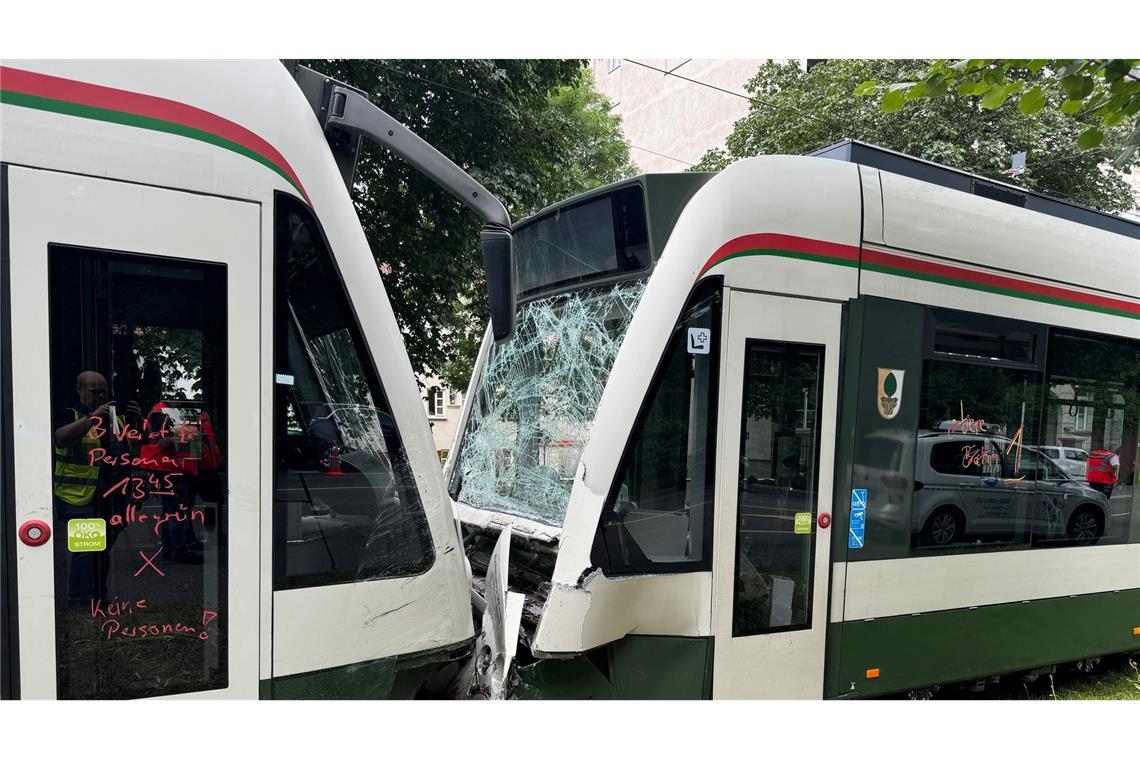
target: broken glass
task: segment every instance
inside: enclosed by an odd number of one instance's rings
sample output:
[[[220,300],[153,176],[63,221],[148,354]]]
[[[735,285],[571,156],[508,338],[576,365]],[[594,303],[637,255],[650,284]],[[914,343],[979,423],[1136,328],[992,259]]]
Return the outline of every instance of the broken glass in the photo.
[[[493,347],[480,378],[458,463],[462,480],[458,500],[474,507],[517,515],[558,526],[562,524],[575,472],[611,368],[646,285],[642,280],[605,289],[584,290],[533,301],[520,307],[515,335],[507,342]]]

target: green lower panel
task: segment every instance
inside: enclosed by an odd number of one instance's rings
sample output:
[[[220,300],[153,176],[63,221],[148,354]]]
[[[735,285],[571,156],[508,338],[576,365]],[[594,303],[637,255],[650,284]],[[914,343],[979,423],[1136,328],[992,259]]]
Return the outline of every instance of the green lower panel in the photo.
[[[260,698],[265,699],[302,699],[319,700],[342,699],[408,699],[414,696],[427,678],[468,649],[466,644],[458,649],[442,650],[377,660],[318,671],[265,680],[260,683]]]
[[[588,656],[582,655],[567,659],[546,659],[518,669],[519,682],[514,689],[514,698],[526,700],[561,700],[614,699],[616,695],[612,685],[603,672],[599,670]]]
[[[515,691],[516,698],[525,699],[702,699],[711,697],[711,683],[713,643],[711,638],[697,638],[654,636],[628,636],[592,653],[567,659],[542,660],[519,670],[520,682]]]
[[[632,636],[615,642],[610,648],[611,671],[618,699],[706,699],[711,697],[713,642],[712,638],[690,638],[655,636]]]
[[[829,689],[828,697],[865,697],[1056,664],[1111,653],[1140,649],[1140,637],[1132,634],[1140,624],[1140,589],[1121,591],[833,624],[829,625],[829,638],[839,640],[839,662],[835,666],[837,690]],[[879,678],[868,679],[867,670],[878,668]]]

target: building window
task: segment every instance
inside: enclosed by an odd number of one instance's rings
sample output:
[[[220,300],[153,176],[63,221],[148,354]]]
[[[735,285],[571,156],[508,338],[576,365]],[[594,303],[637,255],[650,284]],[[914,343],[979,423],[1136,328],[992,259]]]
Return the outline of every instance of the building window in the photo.
[[[615,71],[620,68],[622,59],[608,59],[608,73],[611,73]]]
[[[429,390],[428,399],[428,408],[429,416],[436,418],[440,418],[445,417],[444,398],[444,392],[440,387],[436,386]]]

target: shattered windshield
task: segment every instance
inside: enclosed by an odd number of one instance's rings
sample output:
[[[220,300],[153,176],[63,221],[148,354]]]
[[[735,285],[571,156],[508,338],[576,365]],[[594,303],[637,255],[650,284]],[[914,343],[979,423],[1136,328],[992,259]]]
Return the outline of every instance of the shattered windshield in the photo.
[[[458,464],[461,485],[457,499],[478,508],[522,516],[552,525],[562,525],[576,468],[611,368],[646,284],[642,280],[605,289],[585,290],[537,300],[520,307],[515,334],[508,342],[493,347],[479,382]]]

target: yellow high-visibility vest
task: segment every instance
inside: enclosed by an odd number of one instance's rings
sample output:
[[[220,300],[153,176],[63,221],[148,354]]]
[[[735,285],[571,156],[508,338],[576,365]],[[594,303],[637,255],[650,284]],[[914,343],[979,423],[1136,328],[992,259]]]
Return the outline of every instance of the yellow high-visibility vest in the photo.
[[[101,440],[91,438],[89,433],[85,433],[80,442],[68,447],[54,447],[54,494],[58,499],[75,506],[84,506],[90,503],[94,497],[99,478],[100,468],[98,464],[91,464],[90,451],[101,446]],[[76,422],[83,416],[73,410]],[[116,417],[120,427],[124,424],[122,418]]]

